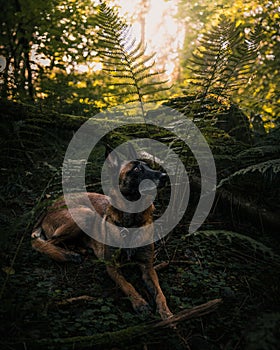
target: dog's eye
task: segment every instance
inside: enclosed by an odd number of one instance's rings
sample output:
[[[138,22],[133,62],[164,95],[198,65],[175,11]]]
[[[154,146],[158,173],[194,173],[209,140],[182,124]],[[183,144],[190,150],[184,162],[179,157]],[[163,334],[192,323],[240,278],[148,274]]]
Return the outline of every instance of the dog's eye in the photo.
[[[136,166],[133,170],[135,172],[140,172],[141,171],[141,167],[140,166]]]

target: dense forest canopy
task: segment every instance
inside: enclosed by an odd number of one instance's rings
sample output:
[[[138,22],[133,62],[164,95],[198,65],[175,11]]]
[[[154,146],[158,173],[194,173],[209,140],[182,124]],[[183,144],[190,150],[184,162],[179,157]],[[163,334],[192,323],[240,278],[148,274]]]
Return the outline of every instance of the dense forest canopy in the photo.
[[[90,0],[68,1],[49,0],[45,1],[29,1],[14,0],[7,2],[3,2],[1,16],[1,55],[6,61],[1,77],[1,96],[21,100],[28,100],[66,109],[70,100],[73,113],[87,111],[91,108],[121,102],[116,99],[110,102],[103,101],[106,91],[119,89],[117,85],[112,85],[110,74],[102,69],[102,54],[104,46],[98,16],[99,2]],[[252,118],[261,118],[266,127],[273,127],[277,122],[279,111],[279,48],[280,44],[279,23],[279,1],[214,1],[181,1],[170,2],[178,8],[177,21],[184,30],[185,36],[183,48],[178,53],[180,60],[175,70],[177,81],[174,85],[178,89],[199,91],[201,84],[193,84],[193,68],[197,73],[197,64],[201,64],[199,72],[212,77],[212,70],[215,59],[218,70],[214,73],[225,79],[233,80],[241,86],[227,86],[227,93],[235,103],[240,104]],[[150,6],[150,1],[134,1],[139,15],[133,19],[142,21]],[[219,49],[218,44],[222,51],[220,57],[215,57],[211,52]],[[193,53],[201,58],[193,62]],[[57,88],[60,92],[58,97],[54,92]],[[241,62],[234,61],[242,56]],[[164,55],[164,60],[168,61],[169,57]],[[216,35],[220,35],[218,43]]]
[[[273,350],[279,348],[280,301],[279,271],[280,185],[280,73],[280,1],[172,0],[107,0],[0,0],[1,7],[0,76],[0,143],[1,179],[0,183],[1,265],[1,346],[6,349],[59,348],[134,349],[226,349]],[[104,136],[96,146],[88,159],[70,163],[77,174],[85,163],[87,191],[102,192],[100,173],[108,151],[129,140],[150,138],[167,146],[166,159],[175,152],[183,163],[190,180],[190,203],[181,221],[169,235],[156,243],[155,262],[159,271],[161,283],[171,309],[176,314],[213,299],[222,298],[224,303],[212,314],[179,323],[176,329],[159,328],[155,315],[137,315],[130,309],[128,301],[104,273],[104,266],[87,251],[83,264],[79,266],[55,264],[30,249],[30,234],[34,225],[50,203],[62,194],[62,171],[67,147],[74,134],[89,118],[96,130],[109,121],[99,115],[110,107],[122,105],[131,106],[135,102],[141,106],[142,123],[118,127]],[[191,234],[188,230],[202,193],[202,176],[196,156],[178,135],[190,123],[194,123],[202,133],[213,155],[217,176],[217,186],[209,190],[215,199],[210,214],[199,230]],[[154,54],[151,49],[156,33],[148,30],[151,19],[162,26],[175,22],[178,38],[171,29],[169,38],[164,38]],[[164,211],[169,200],[170,185],[156,197],[156,218]],[[164,129],[162,114],[155,114],[156,106],[165,109],[172,108],[177,117]],[[130,262],[123,265],[136,284],[135,266]],[[133,114],[133,109],[115,115],[115,123]],[[145,120],[153,117],[163,124],[156,127]],[[157,17],[156,5],[166,8]],[[138,36],[133,33],[134,25],[139,27]],[[148,101],[155,109],[145,110]],[[172,66],[173,71],[163,69]]]

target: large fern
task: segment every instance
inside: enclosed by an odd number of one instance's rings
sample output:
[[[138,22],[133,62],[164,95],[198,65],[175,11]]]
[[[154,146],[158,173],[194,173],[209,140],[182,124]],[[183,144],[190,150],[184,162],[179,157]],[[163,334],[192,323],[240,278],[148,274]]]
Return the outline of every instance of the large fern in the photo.
[[[225,184],[230,183],[235,179],[238,177],[245,176],[243,175],[249,176],[250,173],[258,172],[258,173],[262,174],[263,181],[266,179],[270,182],[280,175],[280,159],[272,159],[274,160],[270,160],[263,162],[262,162],[240,169],[221,181],[218,187],[220,187]],[[250,178],[247,179],[250,181]]]
[[[101,59],[103,66],[103,71],[105,71],[111,76],[111,85],[106,92],[107,100],[109,105],[125,102],[151,102],[159,99],[159,93],[168,89],[166,84],[167,80],[160,80],[162,72],[157,72],[155,69],[154,55],[146,55],[144,45],[141,41],[139,42],[133,37],[131,27],[124,22],[114,10],[101,1],[96,18],[98,26],[98,53]]]
[[[249,128],[249,120],[243,112],[236,104],[235,96],[237,91],[243,88],[249,83],[252,76],[252,68],[256,58],[259,38],[258,29],[247,38],[243,27],[223,16],[221,16],[217,25],[213,26],[209,32],[206,32],[201,35],[198,46],[189,61],[190,77],[188,80],[189,84],[185,92],[187,96],[180,98],[174,99],[171,104],[196,122],[204,129],[209,129],[209,121],[210,127],[214,125],[225,131],[239,140],[245,143],[251,143],[251,132]]]
[[[274,253],[272,249],[261,242],[249,236],[235,232],[226,230],[201,230],[191,234],[184,236],[187,237],[194,235],[203,236],[215,239],[218,241],[223,239],[229,241],[227,242],[231,243],[236,240],[240,245],[245,245],[256,253],[260,253],[274,259],[276,263],[280,261],[280,257]]]
[[[228,19],[224,16],[221,16],[218,24],[212,28],[209,32],[204,33],[201,37],[199,45],[190,62],[190,68],[192,72],[192,76],[190,82],[200,89],[201,94],[205,96],[211,95],[228,98],[238,89],[245,86],[250,80],[252,73],[250,68],[255,60],[257,54],[258,40],[258,33],[251,34],[249,40],[245,36],[243,27]]]
[[[277,193],[279,193],[280,154],[279,138],[280,134],[280,128],[275,128],[272,132],[257,139],[258,142],[254,145],[239,152],[232,157],[232,162],[226,170],[227,175],[220,182],[219,187],[226,186],[232,184],[236,185],[238,183],[244,187],[244,191],[248,192],[250,188],[253,188],[255,193],[259,195],[262,194],[267,197],[270,193],[275,199],[274,204],[279,206],[279,196],[277,199]]]

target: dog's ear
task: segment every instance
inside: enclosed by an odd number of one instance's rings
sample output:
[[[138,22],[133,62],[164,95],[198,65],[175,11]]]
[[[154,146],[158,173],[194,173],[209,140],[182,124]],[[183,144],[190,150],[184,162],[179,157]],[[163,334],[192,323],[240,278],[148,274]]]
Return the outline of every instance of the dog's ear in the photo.
[[[108,157],[109,164],[108,164],[110,168],[115,170],[120,167],[120,160],[118,156],[114,151],[112,154],[113,149],[107,144],[105,146],[105,159],[107,159]]]
[[[115,151],[111,152],[107,154],[109,168],[113,171],[117,171],[119,170],[121,165],[121,161],[119,157]]]
[[[105,147],[105,160],[107,158],[112,151],[113,150],[106,142]]]
[[[108,158],[110,168],[116,170],[120,168],[122,162],[120,158],[115,151],[114,153],[113,150],[110,146],[106,144],[105,149],[105,158]],[[138,157],[137,153],[133,145],[129,142],[127,145],[127,150],[126,154],[127,160],[136,160]]]
[[[127,160],[136,160],[138,157],[137,153],[132,143],[130,141],[128,144],[128,155],[129,159]]]

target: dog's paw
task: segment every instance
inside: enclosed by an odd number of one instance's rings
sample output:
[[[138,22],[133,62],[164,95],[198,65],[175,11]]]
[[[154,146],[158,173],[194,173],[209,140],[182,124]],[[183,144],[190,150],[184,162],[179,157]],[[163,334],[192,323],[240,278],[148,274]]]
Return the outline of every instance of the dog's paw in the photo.
[[[174,315],[173,314],[168,308],[169,307],[164,307],[166,308],[159,309],[158,311],[160,315],[162,320],[165,320],[170,318]]]
[[[136,313],[141,314],[151,314],[152,311],[150,305],[143,299],[138,299],[132,303],[133,307]]]

